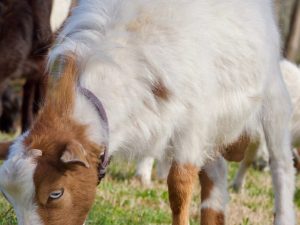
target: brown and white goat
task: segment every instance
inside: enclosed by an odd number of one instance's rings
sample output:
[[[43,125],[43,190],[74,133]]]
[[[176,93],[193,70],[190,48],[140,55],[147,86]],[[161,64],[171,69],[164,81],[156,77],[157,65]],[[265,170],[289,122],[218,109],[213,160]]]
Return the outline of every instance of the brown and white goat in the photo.
[[[275,185],[275,225],[295,225],[295,218],[293,205],[294,177],[288,125],[291,112],[289,97],[283,82],[279,66],[280,55],[279,38],[270,0],[185,1],[139,0],[134,1],[114,0],[86,0],[80,2],[62,31],[56,48],[50,53],[50,60],[60,68],[54,88],[33,127],[19,138],[10,149],[7,159],[0,169],[0,189],[14,207],[20,224],[51,225],[83,225],[94,199],[99,175],[103,175],[108,156],[120,151],[162,158],[168,148],[173,161],[168,177],[169,197],[172,211],[173,225],[187,225],[193,184],[198,177],[198,172],[209,161],[219,156],[221,149],[234,143],[242,136],[251,136],[263,126],[274,169],[273,177]],[[207,198],[203,221],[212,224],[223,224],[222,211],[211,211],[217,207]]]

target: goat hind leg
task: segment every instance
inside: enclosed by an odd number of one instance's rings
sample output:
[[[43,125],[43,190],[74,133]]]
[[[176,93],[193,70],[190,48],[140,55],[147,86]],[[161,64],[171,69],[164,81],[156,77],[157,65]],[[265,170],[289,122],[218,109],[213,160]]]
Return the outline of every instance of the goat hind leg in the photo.
[[[275,218],[274,225],[295,225],[295,215],[293,203],[295,184],[295,171],[293,165],[292,152],[291,148],[289,128],[290,114],[290,109],[288,97],[283,91],[277,92],[273,90],[272,95],[277,94],[276,96],[272,96],[265,105],[263,117],[263,125],[268,151],[269,149],[270,161],[270,167],[272,175],[273,184],[275,195]]]
[[[172,225],[189,225],[189,207],[191,200],[193,188],[198,175],[198,168],[190,164],[182,165],[176,162],[173,162],[169,172],[168,179],[167,178],[168,183],[169,197],[170,205],[172,212]]]
[[[227,166],[225,161],[223,157],[219,157],[219,158],[211,162],[204,166],[203,170],[199,174],[200,181],[201,187],[201,225],[225,225],[225,212],[226,204],[228,200],[227,183]]]

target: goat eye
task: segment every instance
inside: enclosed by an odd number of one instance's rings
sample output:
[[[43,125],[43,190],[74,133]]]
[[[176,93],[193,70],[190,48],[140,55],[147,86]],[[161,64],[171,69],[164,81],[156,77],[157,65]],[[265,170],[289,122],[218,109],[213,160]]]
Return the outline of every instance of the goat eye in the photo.
[[[57,190],[50,193],[49,198],[51,200],[56,200],[62,197],[64,193],[64,189],[59,189],[61,190]]]

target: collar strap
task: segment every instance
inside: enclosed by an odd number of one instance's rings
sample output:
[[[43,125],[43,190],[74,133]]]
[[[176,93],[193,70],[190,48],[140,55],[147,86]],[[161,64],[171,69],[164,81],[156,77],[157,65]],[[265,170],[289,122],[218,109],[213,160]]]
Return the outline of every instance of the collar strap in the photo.
[[[109,125],[107,115],[102,103],[95,95],[94,93],[87,89],[79,85],[78,84],[78,89],[82,95],[84,95],[90,102],[94,107],[100,117],[102,125],[103,125],[107,137],[104,143],[103,142],[104,149],[103,153],[99,156],[100,161],[98,167],[98,185],[104,177],[105,177],[107,169],[107,167],[110,161],[110,159],[108,155],[109,143],[108,144],[109,136]]]

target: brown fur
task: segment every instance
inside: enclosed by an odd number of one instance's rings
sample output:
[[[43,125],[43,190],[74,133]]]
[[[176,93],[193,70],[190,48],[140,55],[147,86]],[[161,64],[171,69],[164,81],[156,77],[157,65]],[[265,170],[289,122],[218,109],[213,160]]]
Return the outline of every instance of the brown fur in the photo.
[[[9,146],[13,143],[11,142],[2,142],[4,143],[0,143],[0,160],[2,160],[6,159],[6,158],[8,154]]]
[[[155,96],[164,100],[167,100],[169,97],[169,91],[162,82],[158,82],[153,86],[152,91]]]
[[[77,76],[76,62],[68,57],[65,66],[65,70],[60,79],[56,81],[55,87],[52,92],[47,98],[45,105],[37,119],[30,134],[25,141],[26,150],[35,149],[39,149],[43,152],[42,156],[37,159],[37,167],[34,176],[34,181],[36,189],[36,203],[38,206],[38,211],[45,225],[82,225],[95,197],[96,188],[98,179],[97,174],[98,158],[103,148],[89,141],[86,135],[86,127],[78,123],[72,119],[71,114],[73,109]],[[85,160],[89,164],[89,168],[78,162],[63,162],[61,158],[65,151],[74,146],[75,141],[81,145],[87,154]],[[53,200],[49,199],[49,194],[53,191],[62,189],[64,189],[64,194],[60,200]]]
[[[203,208],[205,209],[201,209],[201,224],[204,225],[224,225],[225,223],[224,217],[225,217],[223,212],[217,212],[216,210],[208,208]],[[206,199],[210,198],[211,192],[213,188],[214,184],[212,180],[210,179],[205,171],[201,171],[199,175],[201,187],[201,200],[203,203]]]
[[[209,198],[210,196],[211,191],[213,188],[214,184],[212,180],[211,181],[207,174],[203,169],[199,174],[199,176],[201,187],[201,200],[202,202]]]
[[[215,210],[207,208],[208,209],[202,209],[201,212],[201,225],[223,225],[225,224],[225,220],[224,213],[220,212],[216,212]]]
[[[195,181],[197,178],[198,168],[192,165],[181,165],[173,161],[168,177],[168,181],[169,199],[172,212],[173,221],[173,225],[187,225],[189,220],[189,206],[191,201],[192,193]]]
[[[226,146],[224,153],[223,151],[223,156],[226,160],[231,161],[239,162],[243,160],[245,153],[249,144],[250,144],[250,140],[249,136],[245,135],[242,135],[237,141],[231,144],[227,147]]]

